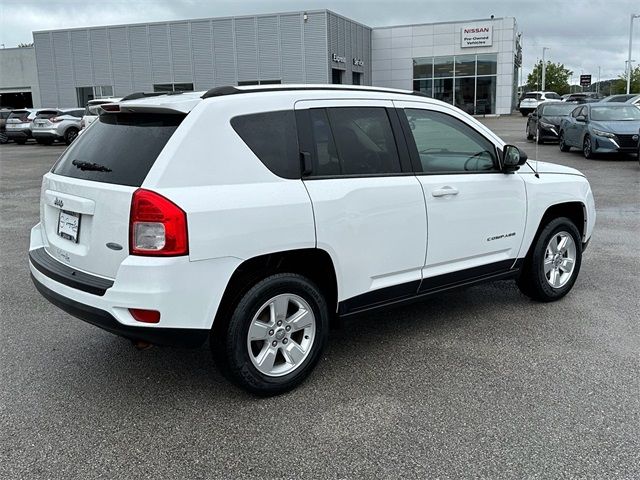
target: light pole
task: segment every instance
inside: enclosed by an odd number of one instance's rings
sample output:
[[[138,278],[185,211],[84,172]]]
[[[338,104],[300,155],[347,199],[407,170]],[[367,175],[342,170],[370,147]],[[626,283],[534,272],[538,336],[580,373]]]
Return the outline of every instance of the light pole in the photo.
[[[546,73],[545,52],[551,48],[549,47],[543,47],[542,58],[542,82],[541,91],[545,91]]]
[[[600,78],[601,68],[602,67],[598,66],[598,78],[596,86],[596,93],[599,94],[600,86]]]
[[[628,59],[628,63],[627,82],[626,93],[629,94],[630,92],[631,77],[632,71],[631,65],[632,59],[632,51],[633,29],[633,20],[636,18],[640,18],[640,14],[631,14],[630,17],[629,45]]]

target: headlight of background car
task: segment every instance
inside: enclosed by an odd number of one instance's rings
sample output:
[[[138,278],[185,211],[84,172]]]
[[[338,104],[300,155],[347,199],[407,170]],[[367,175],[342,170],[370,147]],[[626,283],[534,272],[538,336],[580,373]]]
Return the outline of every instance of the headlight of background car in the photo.
[[[554,128],[555,128],[555,125],[541,121],[540,120],[539,124],[541,127],[549,129]]]
[[[615,135],[612,133],[607,132],[596,129],[593,129],[593,133],[596,135],[608,138],[615,138]]]

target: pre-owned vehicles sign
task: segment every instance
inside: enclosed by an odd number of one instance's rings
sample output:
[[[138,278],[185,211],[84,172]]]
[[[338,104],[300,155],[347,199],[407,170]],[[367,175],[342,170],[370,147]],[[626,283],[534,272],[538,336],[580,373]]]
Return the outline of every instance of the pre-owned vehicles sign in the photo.
[[[463,26],[461,29],[461,48],[479,47],[492,46],[492,25],[472,25],[470,26]]]

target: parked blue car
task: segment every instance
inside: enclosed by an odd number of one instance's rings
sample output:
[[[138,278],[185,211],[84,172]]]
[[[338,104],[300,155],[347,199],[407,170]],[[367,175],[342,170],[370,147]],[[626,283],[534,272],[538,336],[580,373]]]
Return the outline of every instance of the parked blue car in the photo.
[[[640,108],[633,105],[621,103],[589,103],[576,107],[569,116],[563,118],[560,125],[559,144],[561,151],[568,151],[573,147],[581,149],[585,158],[593,158],[595,154],[608,153],[636,153],[638,148],[640,123]]]

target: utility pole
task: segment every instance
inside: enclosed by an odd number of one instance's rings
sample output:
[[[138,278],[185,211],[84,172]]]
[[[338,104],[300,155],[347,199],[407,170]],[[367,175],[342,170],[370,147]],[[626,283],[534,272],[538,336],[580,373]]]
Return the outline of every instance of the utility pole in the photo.
[[[632,70],[632,51],[633,29],[633,20],[636,18],[640,18],[640,14],[631,14],[630,17],[629,45],[628,60],[627,84],[626,89],[626,94],[630,94],[630,89]]]
[[[598,66],[598,78],[596,86],[596,93],[600,94],[599,93],[600,89],[600,78],[601,68],[602,67]]]
[[[541,90],[545,92],[546,72],[545,51],[551,49],[548,47],[543,47],[542,58],[542,85]]]

